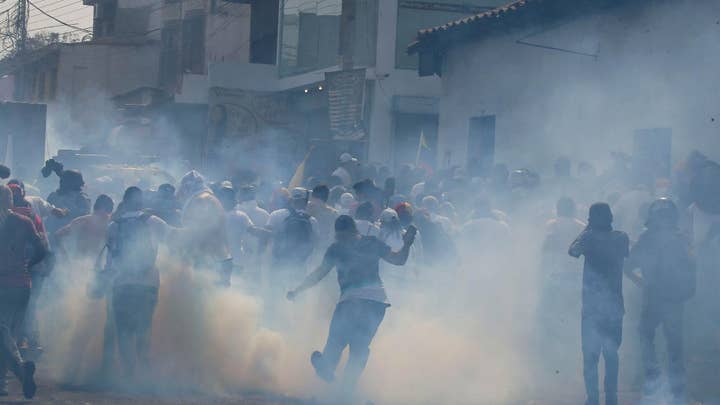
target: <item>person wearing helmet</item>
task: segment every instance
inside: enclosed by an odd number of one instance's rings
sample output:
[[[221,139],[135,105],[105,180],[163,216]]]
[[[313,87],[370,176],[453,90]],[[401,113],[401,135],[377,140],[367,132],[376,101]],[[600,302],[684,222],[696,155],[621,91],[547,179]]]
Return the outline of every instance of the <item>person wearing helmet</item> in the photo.
[[[622,339],[622,329],[624,313],[624,303],[622,291],[623,263],[629,252],[629,237],[625,232],[614,230],[612,226],[613,218],[612,212],[608,203],[595,203],[590,207],[588,225],[570,246],[569,251],[570,256],[577,258],[584,256],[582,296],[581,329],[584,376],[587,398],[586,405],[599,405],[598,370],[599,358],[602,353],[605,363],[605,377],[604,382],[606,405],[618,405],[617,392],[619,363],[618,352]]]
[[[640,325],[640,333],[645,379],[643,394],[651,400],[661,386],[660,376],[661,372],[657,361],[654,342],[656,329],[662,325],[667,346],[668,360],[668,378],[673,397],[678,404],[685,403],[685,374],[683,346],[684,303],[695,294],[695,266],[689,238],[680,232],[678,225],[678,208],[671,199],[662,198],[653,202],[649,207],[646,224],[646,229],[633,247],[625,266],[625,272],[642,290],[643,295]]]

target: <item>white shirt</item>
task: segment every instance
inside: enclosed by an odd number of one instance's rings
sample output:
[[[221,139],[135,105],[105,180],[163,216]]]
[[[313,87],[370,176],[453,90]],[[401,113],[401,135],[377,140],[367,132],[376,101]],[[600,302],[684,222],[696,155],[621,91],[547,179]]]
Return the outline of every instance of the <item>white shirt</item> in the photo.
[[[350,174],[346,169],[342,167],[338,167],[331,175],[340,178],[344,186],[348,187],[352,186],[352,178]]]
[[[379,233],[379,227],[373,223],[369,221],[365,220],[360,220],[356,219],[355,221],[359,234],[363,236],[373,236],[378,237]]]
[[[52,211],[55,207],[51,204],[42,198],[37,196],[25,196],[26,200],[31,204],[34,212],[43,219],[47,218],[51,215]]]
[[[244,250],[245,240],[247,239],[248,229],[254,226],[252,221],[248,215],[242,211],[236,209],[225,213],[226,217],[227,226],[228,240],[233,258],[240,260],[244,255]]]
[[[441,225],[444,231],[449,234],[452,234],[454,230],[454,226],[451,220],[447,217],[440,215],[431,213],[430,216],[431,221]]]

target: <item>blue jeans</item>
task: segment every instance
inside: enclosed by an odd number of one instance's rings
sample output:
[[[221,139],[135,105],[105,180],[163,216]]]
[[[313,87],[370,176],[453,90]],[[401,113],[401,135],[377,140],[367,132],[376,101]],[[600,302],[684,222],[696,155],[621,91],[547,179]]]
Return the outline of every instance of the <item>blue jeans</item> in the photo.
[[[333,373],[336,369],[343,351],[347,345],[350,351],[347,365],[343,376],[344,384],[350,391],[354,388],[367,363],[370,351],[369,347],[384,317],[387,305],[381,302],[359,299],[352,299],[338,303],[334,312],[330,326],[328,339],[322,354],[322,366]]]
[[[622,316],[612,316],[594,314],[583,316],[581,326],[584,376],[588,405],[597,405],[599,401],[599,383],[598,366],[601,353],[605,362],[605,373],[604,386],[606,397],[606,404],[617,404],[617,398],[619,360],[618,353],[622,340]]]

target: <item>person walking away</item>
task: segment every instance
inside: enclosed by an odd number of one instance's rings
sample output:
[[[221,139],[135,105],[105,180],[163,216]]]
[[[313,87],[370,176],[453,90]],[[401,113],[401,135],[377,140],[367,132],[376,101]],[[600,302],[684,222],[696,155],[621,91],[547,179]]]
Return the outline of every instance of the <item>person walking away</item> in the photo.
[[[371,203],[366,202],[359,205],[356,210],[355,215],[355,220],[359,233],[363,236],[379,236],[379,229],[372,220],[373,211],[373,207]]]
[[[143,212],[143,193],[138,187],[130,187],[125,191],[122,202],[124,209],[122,214],[111,222],[108,228],[107,245],[108,251],[105,268],[112,276],[111,288],[112,294],[112,305],[123,372],[126,377],[132,377],[137,369],[142,370],[147,366],[153,314],[158,300],[159,275],[156,263],[158,244],[164,240],[169,231],[169,226],[158,217]]]
[[[622,292],[623,263],[629,252],[629,239],[627,234],[612,228],[613,215],[607,203],[595,203],[590,207],[588,225],[570,246],[569,251],[570,256],[577,258],[584,255],[581,328],[584,376],[587,398],[586,405],[599,405],[598,364],[601,353],[605,362],[605,375],[604,384],[606,405],[618,405],[617,395],[619,362],[618,351],[622,341],[622,325],[624,313],[624,304]]]
[[[358,233],[355,222],[351,217],[343,215],[336,220],[335,227],[336,242],[327,249],[322,264],[314,271],[295,289],[288,292],[287,298],[293,300],[302,292],[318,284],[332,269],[336,267],[341,295],[331,321],[327,342],[322,353],[317,351],[312,354],[311,362],[318,376],[328,382],[332,382],[340,357],[346,346],[350,346],[350,355],[343,377],[343,385],[347,394],[352,394],[359,378],[367,363],[370,352],[370,345],[384,317],[386,309],[389,305],[379,272],[379,262],[381,258],[389,263],[400,266],[406,263],[416,232],[415,227],[410,227],[405,235],[403,248],[398,252],[392,252],[391,248],[372,236],[362,236]]]
[[[95,201],[92,214],[78,217],[56,232],[55,236],[56,244],[56,249],[69,259],[77,262],[88,261],[93,263],[99,259],[105,249],[108,228],[114,208],[114,202],[108,195],[102,194]],[[103,373],[107,374],[114,362],[115,346],[116,339],[111,297],[105,297],[106,317],[103,338]]]
[[[308,214],[315,218],[318,223],[318,229],[320,237],[319,244],[322,248],[328,247],[332,240],[332,234],[334,223],[338,216],[338,212],[327,204],[330,191],[328,187],[324,185],[320,185],[313,188],[307,207]]]
[[[47,248],[30,219],[12,212],[13,203],[11,190],[5,186],[0,186],[0,244],[0,377],[0,396],[8,395],[4,377],[8,368],[20,380],[25,398],[31,399],[35,394],[37,388],[34,380],[35,364],[30,361],[24,361],[18,349],[16,337],[24,320],[24,315],[29,302],[32,283],[29,269],[44,259],[47,253]]]
[[[319,225],[316,219],[307,213],[307,208],[309,192],[302,188],[294,188],[291,193],[289,208],[277,210],[271,214],[266,227],[272,234],[271,273],[272,285],[287,286],[288,282],[293,283],[300,279],[304,276],[306,264],[316,246],[319,230]],[[283,287],[282,292],[288,289]]]
[[[695,264],[691,249],[689,238],[682,234],[678,227],[679,213],[676,205],[671,199],[661,198],[651,204],[646,224],[646,229],[631,250],[629,258],[625,264],[626,274],[642,289],[643,297],[640,324],[640,332],[645,375],[644,394],[649,403],[658,403],[651,398],[658,393],[661,385],[660,378],[661,371],[657,361],[654,342],[656,329],[662,325],[667,346],[668,362],[668,379],[674,404],[685,404],[685,372],[683,346],[684,320],[684,303],[695,294]],[[640,269],[639,275],[634,271]]]

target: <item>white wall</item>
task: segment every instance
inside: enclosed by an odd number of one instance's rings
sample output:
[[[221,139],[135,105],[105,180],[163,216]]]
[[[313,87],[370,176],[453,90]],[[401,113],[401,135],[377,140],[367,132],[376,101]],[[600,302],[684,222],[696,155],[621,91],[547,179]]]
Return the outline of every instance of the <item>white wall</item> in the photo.
[[[668,1],[656,0],[634,7],[627,6],[583,18],[529,39],[536,43],[597,54],[597,59],[517,44],[516,40],[528,33],[516,33],[453,47],[446,60],[443,76],[444,95],[440,104],[440,152],[451,151],[454,163],[465,164],[469,117],[496,114],[497,160],[510,163],[514,166],[527,165],[538,167],[550,164],[561,153],[592,161],[604,160],[611,150],[631,151],[633,130],[642,128],[671,127],[674,133],[674,159],[682,158],[691,148],[698,148],[713,157],[720,157],[720,83],[717,79],[720,68],[720,43],[717,39],[720,2],[709,0],[692,0]]]
[[[158,87],[159,50],[154,45],[132,46],[87,44],[64,45],[60,51],[56,97],[54,101],[48,104],[48,133],[49,151],[53,154],[58,147],[78,146],[88,139],[105,133],[112,124],[113,109],[110,98],[143,86]]]
[[[414,70],[395,69],[395,58],[398,6],[398,0],[380,0],[379,7],[376,62],[375,75],[370,78],[375,80],[372,103],[372,113],[369,127],[370,131],[369,160],[375,162],[381,162],[392,165],[394,156],[393,151],[393,96],[414,96],[439,97],[442,91],[440,78],[434,77],[419,77]]]

